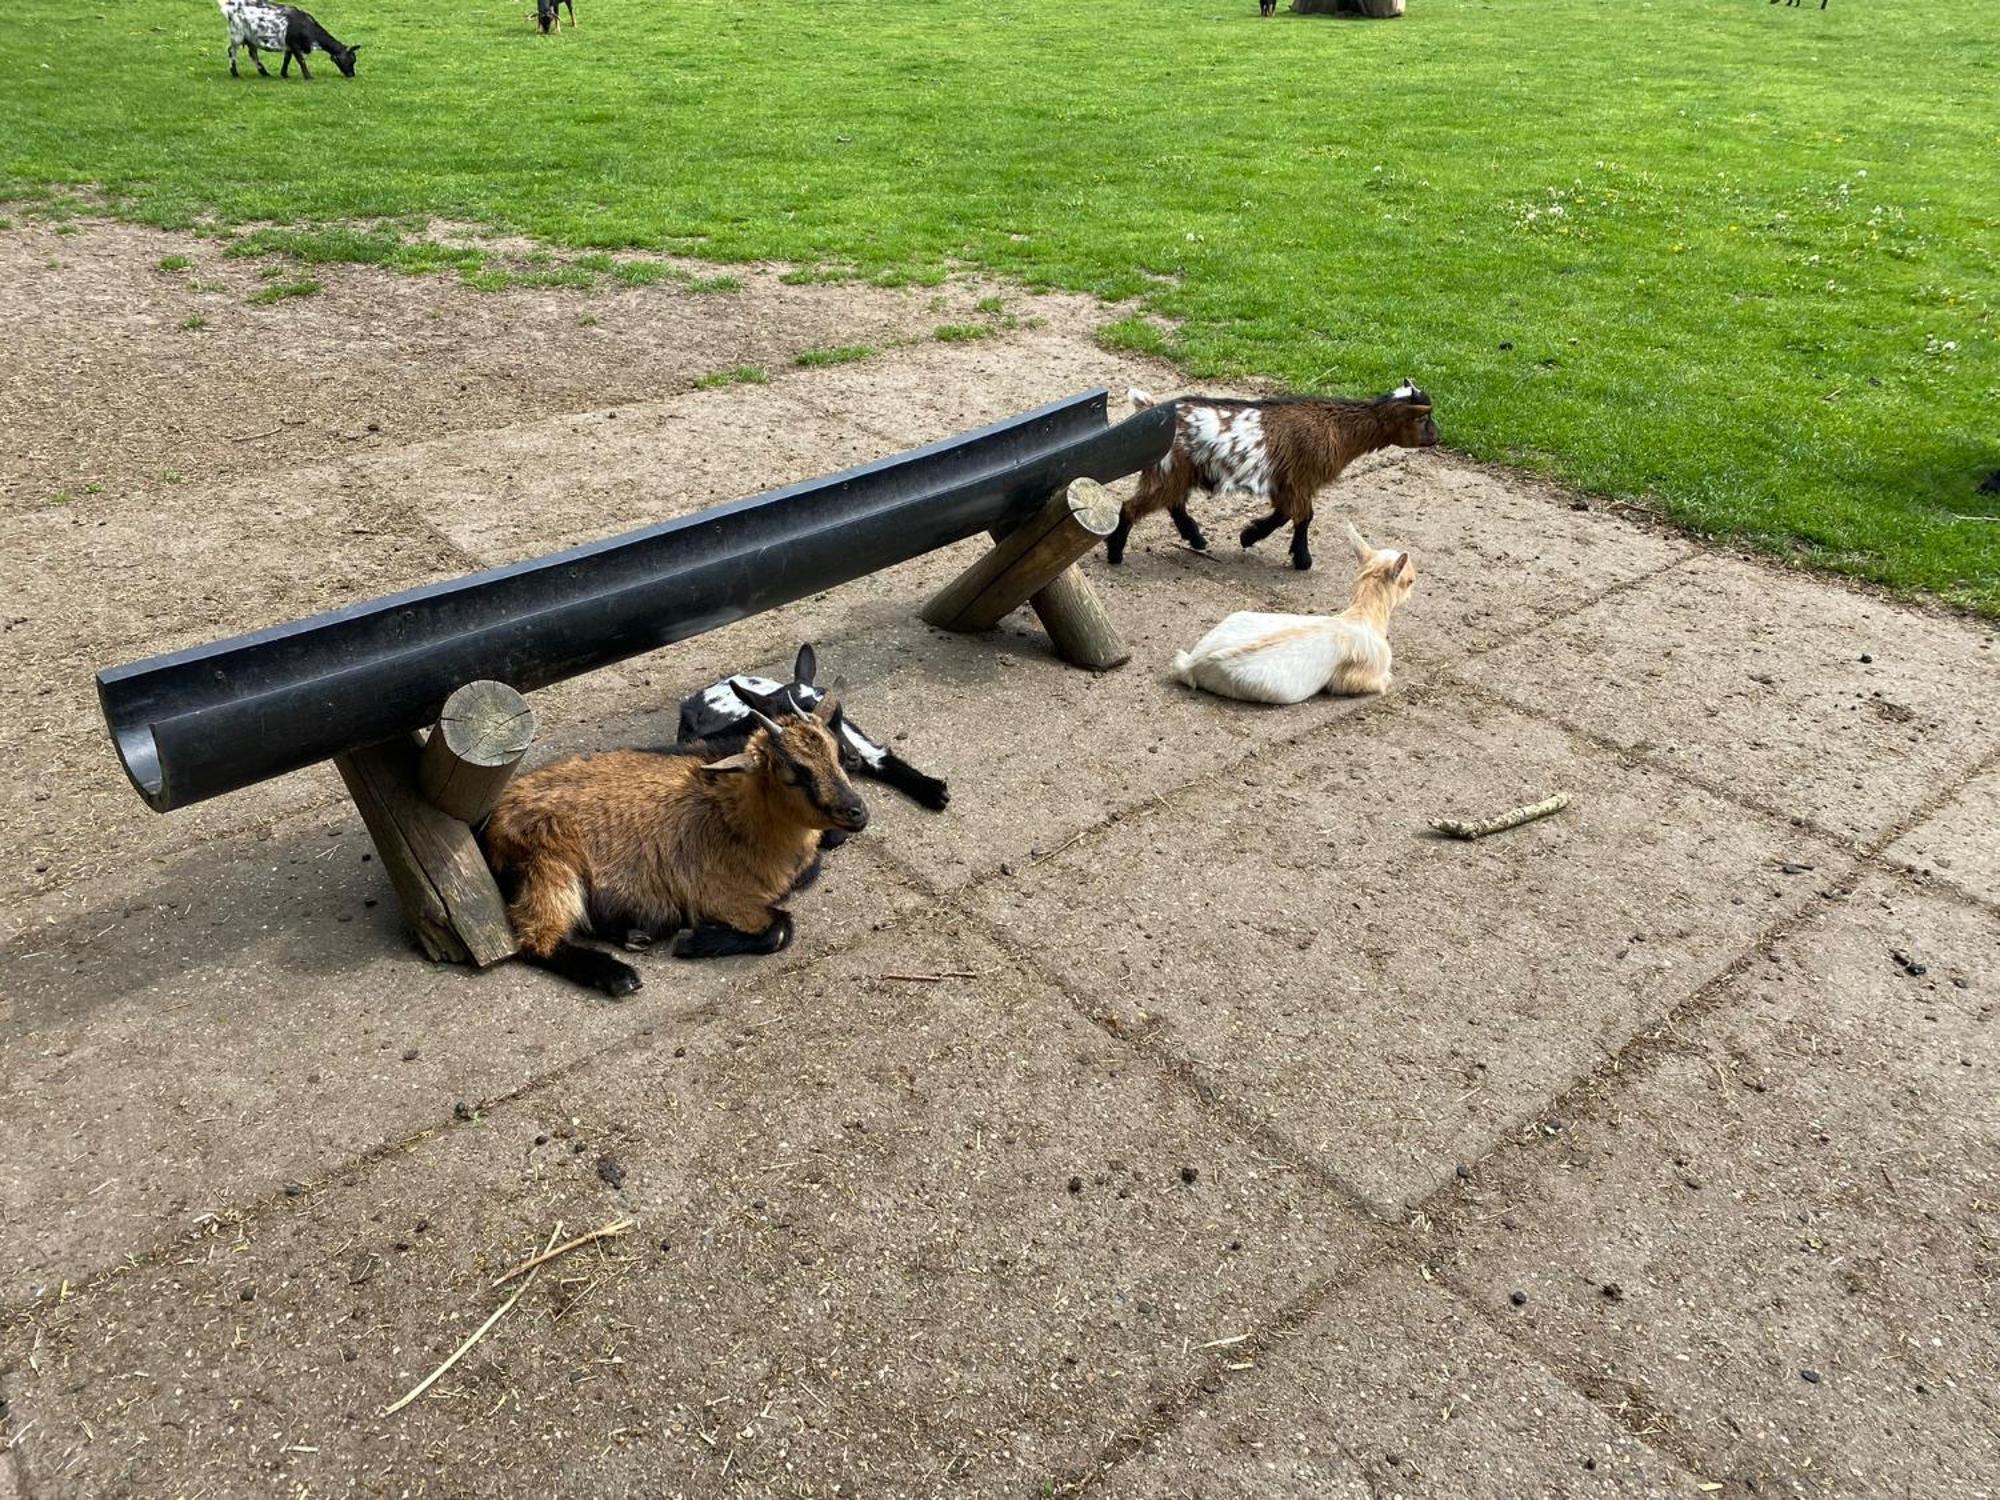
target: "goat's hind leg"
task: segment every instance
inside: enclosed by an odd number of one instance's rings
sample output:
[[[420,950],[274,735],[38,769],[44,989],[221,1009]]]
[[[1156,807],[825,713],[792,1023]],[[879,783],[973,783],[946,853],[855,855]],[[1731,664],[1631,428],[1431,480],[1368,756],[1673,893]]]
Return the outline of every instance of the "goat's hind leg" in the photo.
[[[635,969],[607,952],[565,940],[547,955],[536,955],[524,949],[522,955],[525,960],[584,987],[598,991],[613,999],[623,999],[643,987],[641,977]]]
[[[1240,534],[1240,545],[1246,549],[1256,545],[1267,537],[1283,523],[1284,517],[1281,512],[1274,510],[1269,514],[1252,521],[1243,528]]]
[[[585,923],[587,907],[581,876],[559,859],[546,858],[528,863],[518,871],[518,889],[507,910],[525,961],[614,998],[622,998],[642,988],[638,971],[607,953],[573,942],[573,936]]]
[[[751,954],[771,954],[782,950],[793,941],[794,925],[789,913],[775,909],[770,912],[768,925],[761,931],[753,932],[718,922],[702,922],[681,938],[674,949],[674,956],[684,959],[698,959]]]

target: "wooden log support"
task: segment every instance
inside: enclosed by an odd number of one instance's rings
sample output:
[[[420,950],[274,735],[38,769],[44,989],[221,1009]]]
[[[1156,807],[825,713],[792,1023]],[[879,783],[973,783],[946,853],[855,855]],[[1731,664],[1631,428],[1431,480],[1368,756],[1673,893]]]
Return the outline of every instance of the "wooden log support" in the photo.
[[[1073,564],[1116,527],[1120,507],[1101,483],[1082,477],[1054,494],[1038,514],[1010,533],[994,533],[996,545],[932,598],[921,614],[926,622],[948,630],[968,632],[990,629],[1025,601],[1034,607],[1060,657],[1077,665],[1101,671],[1128,661],[1130,654],[1087,579]]]
[[[475,828],[491,810],[534,737],[535,715],[521,694],[505,684],[490,679],[469,683],[452,693],[425,743],[418,767],[421,796],[434,807]]]
[[[414,732],[336,757],[335,763],[364,821],[405,916],[425,954],[437,961],[469,961],[482,969],[512,956],[517,949],[500,890],[468,824],[431,805],[421,796],[419,775],[422,741]]]

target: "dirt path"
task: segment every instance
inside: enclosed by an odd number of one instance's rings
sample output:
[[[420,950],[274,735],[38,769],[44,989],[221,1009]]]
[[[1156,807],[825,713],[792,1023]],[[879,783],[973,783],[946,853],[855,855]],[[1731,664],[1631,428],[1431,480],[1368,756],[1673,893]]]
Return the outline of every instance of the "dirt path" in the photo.
[[[1121,571],[1089,563],[1137,656],[1101,679],[1056,667],[1026,615],[985,641],[939,636],[913,611],[970,553],[935,556],[538,696],[543,754],[669,736],[679,695],[722,671],[780,662],[811,638],[864,720],[955,787],[944,817],[876,791],[874,822],[799,907],[801,941],[778,961],[651,963],[632,1003],[600,1004],[512,966],[478,978],[410,956],[359,827],[324,768],[160,819],[124,785],[90,692],[96,668],[645,523],[918,444],[1096,384],[1173,390],[1174,374],[1098,347],[1099,306],[992,290],[787,286],[769,269],[720,294],[678,285],[495,293],[335,266],[318,295],[253,306],[259,269],[202,240],[89,224],[0,231],[0,523],[8,527],[0,666],[0,1495],[200,1494],[1493,1496],[1996,1494],[2000,1380],[2000,665],[1992,633],[1714,554],[1435,452],[1374,461],[1322,507],[1420,559],[1390,697],[1260,713],[1179,690],[1165,662],[1231,608],[1337,604],[1344,569],[1292,574],[1280,549],[1197,557],[1148,528]],[[639,1228],[558,1263],[429,1397],[379,1415],[499,1305],[490,1280],[547,1240],[626,1214]],[[1473,846],[1424,837],[1427,816],[1497,810],[1561,786],[1568,813]],[[871,358],[808,369],[799,354],[865,343]],[[990,338],[940,343],[937,326],[986,322]],[[742,366],[768,384],[701,385]]]

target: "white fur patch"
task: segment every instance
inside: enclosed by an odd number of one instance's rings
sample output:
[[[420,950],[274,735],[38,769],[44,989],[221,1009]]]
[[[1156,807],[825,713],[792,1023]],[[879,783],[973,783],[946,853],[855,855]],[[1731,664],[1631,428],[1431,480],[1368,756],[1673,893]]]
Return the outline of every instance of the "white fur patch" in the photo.
[[[1395,398],[1408,398],[1417,394],[1417,388],[1413,383],[1406,381],[1389,394]]]
[[[747,717],[747,706],[734,690],[739,685],[756,695],[765,696],[787,690],[801,709],[810,713],[824,697],[823,691],[815,686],[779,682],[750,675],[738,675],[702,690],[703,705],[716,714],[738,722]],[[889,756],[886,748],[870,739],[843,718],[841,739],[870,769],[879,769]]]
[[[239,46],[248,46],[253,49],[283,52],[286,48],[288,21],[280,6],[260,0],[217,0],[227,25],[232,53]]]
[[[1267,503],[1271,497],[1271,470],[1260,411],[1253,407],[1224,407],[1183,403],[1178,441],[1188,455],[1205,486],[1218,493],[1241,493]]]

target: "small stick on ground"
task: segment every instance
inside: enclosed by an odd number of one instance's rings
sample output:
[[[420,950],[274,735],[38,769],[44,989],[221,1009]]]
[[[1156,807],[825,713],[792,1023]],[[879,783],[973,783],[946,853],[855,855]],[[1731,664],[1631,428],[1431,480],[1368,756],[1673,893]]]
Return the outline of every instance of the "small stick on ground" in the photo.
[[[632,1228],[635,1221],[629,1217],[620,1219],[561,1244],[517,1265],[491,1284],[496,1288],[524,1273],[532,1270],[577,1248],[600,1239],[617,1236]]]
[[[887,973],[876,976],[877,980],[917,983],[934,983],[956,978],[967,979],[980,977],[975,971],[953,970],[945,970],[935,973],[925,974],[903,973]]]
[[[1559,792],[1542,801],[1515,808],[1483,820],[1431,819],[1428,825],[1434,832],[1458,839],[1473,840],[1511,829],[1550,815],[1568,806],[1570,800],[1567,793]]]
[[[536,1273],[532,1269],[527,1278],[514,1292],[456,1351],[397,1402],[383,1410],[382,1417],[391,1416],[416,1399],[449,1370],[518,1302],[532,1284]],[[552,1249],[561,1231],[562,1225],[558,1219],[547,1244]]]

